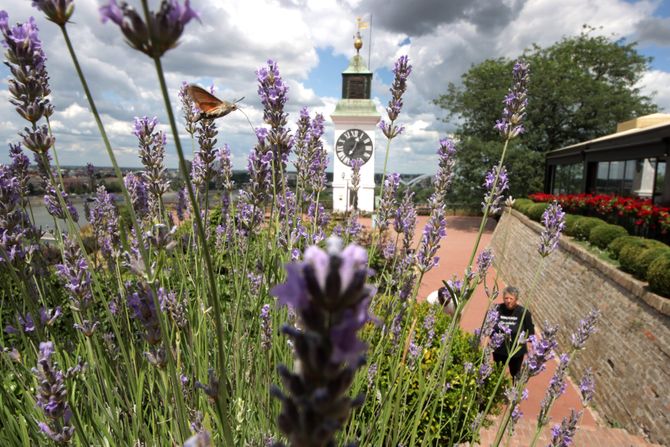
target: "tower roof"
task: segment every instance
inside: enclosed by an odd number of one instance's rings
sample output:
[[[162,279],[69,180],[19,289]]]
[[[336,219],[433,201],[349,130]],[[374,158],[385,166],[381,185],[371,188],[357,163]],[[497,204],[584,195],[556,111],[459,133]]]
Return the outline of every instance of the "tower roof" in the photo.
[[[365,74],[372,75],[373,73],[368,68],[364,61],[363,57],[357,54],[350,59],[348,67],[341,74]]]

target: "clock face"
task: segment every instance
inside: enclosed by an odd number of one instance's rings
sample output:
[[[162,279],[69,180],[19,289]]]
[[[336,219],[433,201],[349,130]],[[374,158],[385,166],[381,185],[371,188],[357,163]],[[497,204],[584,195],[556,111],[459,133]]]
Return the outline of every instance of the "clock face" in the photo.
[[[361,159],[364,165],[371,158],[373,151],[372,139],[370,137],[367,133],[359,129],[349,129],[344,131],[337,140],[335,147],[335,151],[341,162],[350,167],[352,159]]]

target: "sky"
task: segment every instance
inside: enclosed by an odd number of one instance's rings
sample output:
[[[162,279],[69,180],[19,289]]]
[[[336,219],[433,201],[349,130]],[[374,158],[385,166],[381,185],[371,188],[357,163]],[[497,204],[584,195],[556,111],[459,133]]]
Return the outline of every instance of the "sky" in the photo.
[[[496,57],[515,58],[534,43],[546,47],[566,36],[578,35],[585,24],[598,28],[598,33],[617,39],[638,42],[637,51],[654,59],[639,84],[642,93],[651,95],[663,112],[670,113],[670,0],[450,0],[191,0],[191,6],[200,14],[201,22],[190,21],[177,47],[164,54],[163,62],[174,111],[181,118],[176,92],[183,81],[214,87],[217,96],[229,100],[245,97],[240,105],[254,126],[262,125],[262,108],[258,97],[255,71],[271,59],[277,62],[282,76],[290,88],[287,109],[292,129],[302,107],[326,117],[325,143],[332,163],[333,126],[330,117],[341,94],[341,73],[355,53],[353,45],[357,16],[373,25],[362,31],[364,44],[362,52],[374,73],[372,97],[382,117],[388,100],[394,62],[399,56],[407,54],[413,67],[399,120],[406,128],[405,133],[391,142],[388,172],[413,173],[435,173],[439,140],[455,129],[455,122],[444,122],[445,112],[431,103],[474,64]],[[136,138],[131,134],[134,116],[157,116],[169,138],[165,165],[176,168],[177,160],[153,63],[148,57],[130,48],[116,25],[101,23],[98,10],[103,1],[75,0],[75,12],[68,30],[121,167],[140,166]],[[55,109],[52,124],[60,164],[111,166],[59,29],[31,7],[31,1],[1,0],[0,9],[6,8],[11,24],[36,17],[45,50]],[[234,169],[245,169],[247,156],[254,144],[254,136],[246,117],[237,111],[217,121],[219,129],[218,145],[230,145]],[[25,125],[8,101],[8,68],[0,66],[0,164],[8,161],[8,144],[19,141],[18,133]],[[383,171],[385,138],[377,131],[376,172]],[[193,146],[180,118],[181,140],[189,159]],[[128,0],[130,5],[141,9],[140,0]],[[150,8],[158,8],[158,0],[149,0]]]

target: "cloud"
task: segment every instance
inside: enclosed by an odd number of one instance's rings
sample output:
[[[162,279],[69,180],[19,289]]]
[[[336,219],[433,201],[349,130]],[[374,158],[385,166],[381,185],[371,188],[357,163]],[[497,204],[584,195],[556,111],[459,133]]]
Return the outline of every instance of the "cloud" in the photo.
[[[670,18],[648,17],[638,22],[636,29],[636,39],[640,42],[648,42],[666,46],[670,45]]]
[[[653,102],[659,106],[661,112],[670,113],[670,73],[658,70],[651,70],[643,75],[638,84],[638,86],[643,94],[647,95],[652,97]]]
[[[459,83],[461,74],[486,58],[514,57],[534,43],[546,46],[566,36],[578,34],[585,23],[600,28],[602,34],[668,44],[668,21],[654,16],[658,1],[589,0],[475,0],[390,2],[381,0],[252,0],[242,1],[192,0],[193,7],[200,12],[202,23],[189,23],[178,46],[162,58],[171,103],[180,127],[182,122],[177,92],[183,81],[216,86],[216,96],[229,100],[246,97],[240,104],[243,113],[234,113],[216,122],[220,132],[217,144],[230,144],[235,169],[244,169],[247,155],[255,142],[247,117],[254,126],[262,125],[262,111],[254,72],[270,58],[276,61],[290,89],[287,111],[292,128],[302,106],[326,116],[325,143],[329,150],[333,143],[333,126],[329,118],[339,98],[324,96],[309,80],[324,70],[318,54],[351,57],[357,15],[367,20],[372,10],[372,42],[366,29],[363,52],[371,49],[371,68],[376,71],[372,91],[378,111],[382,114],[391,94],[379,71],[389,72],[399,55],[407,53],[414,68],[404,99],[404,108],[399,120],[407,132],[392,142],[388,170],[404,172],[434,172],[438,140],[454,130],[455,122],[442,122],[445,112],[431,102],[446,90],[449,82]],[[144,55],[129,48],[115,24],[100,24],[97,0],[77,0],[73,23],[67,26],[82,68],[122,166],[139,166],[136,140],[131,131],[134,116],[157,116],[166,131],[167,116],[152,61]],[[35,15],[46,54],[55,111],[52,121],[62,164],[81,164],[89,160],[98,166],[110,164],[60,32],[27,2],[9,2],[10,22],[23,21]],[[6,85],[7,68],[0,68],[0,144],[18,141],[17,132],[25,126],[9,103]],[[642,92],[658,91],[655,101],[670,111],[670,73],[653,69],[641,79]],[[377,170],[382,170],[386,141],[378,131]],[[170,168],[177,165],[170,131],[166,159]],[[182,142],[190,159],[190,137],[180,128]],[[8,161],[7,150],[0,150],[0,162]],[[345,67],[334,67],[338,76]]]

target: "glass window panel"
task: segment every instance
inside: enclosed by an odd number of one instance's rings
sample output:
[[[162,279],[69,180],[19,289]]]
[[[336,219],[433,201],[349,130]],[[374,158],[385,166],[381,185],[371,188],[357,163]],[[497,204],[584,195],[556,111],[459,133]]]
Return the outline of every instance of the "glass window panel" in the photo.
[[[598,165],[596,181],[596,191],[602,193],[606,192],[608,180],[609,162],[599,162]]]
[[[656,176],[655,183],[654,194],[662,194],[665,181],[666,169],[666,160],[662,160],[657,163]]]

